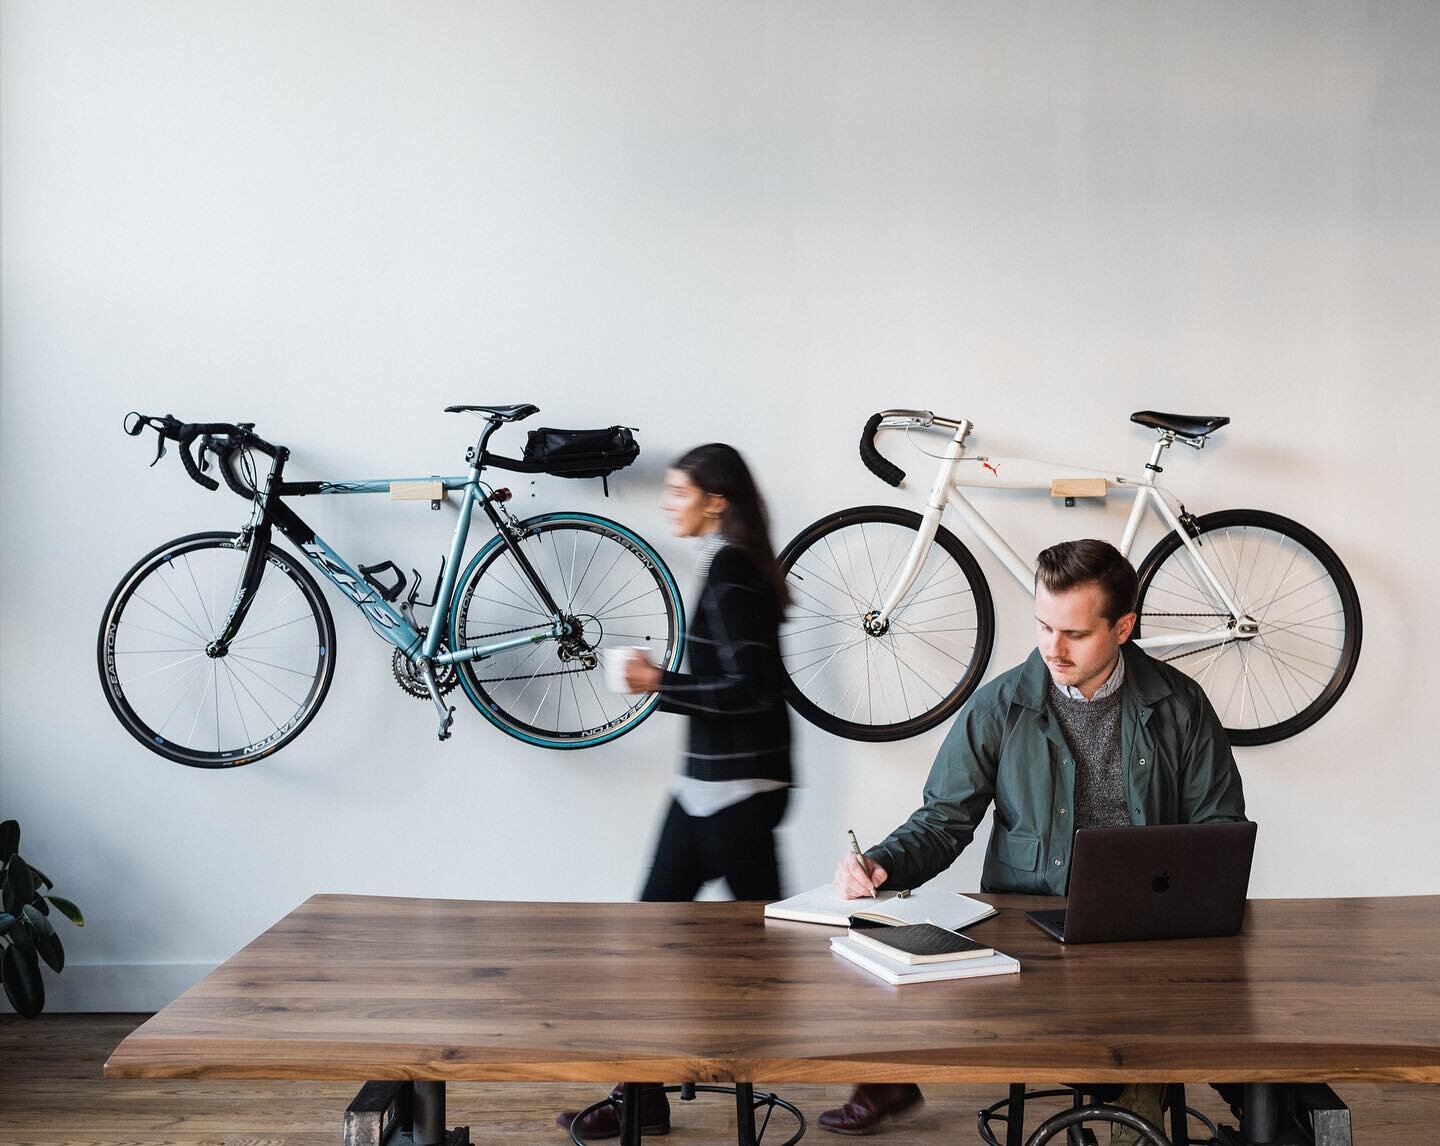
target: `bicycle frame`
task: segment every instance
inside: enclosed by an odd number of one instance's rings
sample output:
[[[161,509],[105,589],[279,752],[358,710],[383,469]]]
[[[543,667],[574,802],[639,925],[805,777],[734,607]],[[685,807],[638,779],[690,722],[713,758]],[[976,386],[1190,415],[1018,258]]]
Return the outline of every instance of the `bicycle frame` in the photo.
[[[275,456],[263,489],[258,491],[249,530],[251,553],[264,553],[272,526],[279,529],[327,580],[361,611],[372,628],[413,662],[427,661],[442,666],[486,658],[494,654],[565,636],[562,612],[518,545],[514,544],[509,526],[494,508],[494,495],[481,492],[481,475],[485,461],[484,444],[495,426],[491,426],[482,437],[468,475],[287,483],[280,479],[287,453],[282,450]],[[460,510],[434,607],[438,619],[423,633],[280,498],[292,496],[388,493],[394,483],[439,482],[444,490],[461,492]],[[441,650],[475,505],[480,505],[553,620],[548,630],[489,644]],[[259,583],[259,561],[250,561],[216,643],[224,645],[234,639]]]
[[[1198,644],[1248,635],[1235,630],[1243,615],[1230,594],[1207,564],[1186,521],[1190,518],[1177,496],[1155,483],[1162,454],[1176,440],[1173,433],[1161,432],[1142,476],[1028,459],[966,455],[965,441],[973,430],[972,422],[940,418],[926,411],[889,410],[882,413],[881,426],[892,428],[946,428],[954,431],[937,468],[917,536],[882,607],[871,623],[882,630],[912,587],[937,532],[946,508],[953,507],[989,550],[1033,596],[1036,568],[1023,560],[962,492],[964,487],[1043,491],[1049,496],[1054,479],[1080,476],[1104,479],[1107,489],[1133,490],[1134,498],[1118,550],[1128,557],[1147,507],[1151,505],[1181,540],[1207,584],[1230,613],[1230,623],[1204,631],[1137,638],[1136,645],[1151,648]],[[1172,500],[1179,509],[1178,515],[1169,504]]]

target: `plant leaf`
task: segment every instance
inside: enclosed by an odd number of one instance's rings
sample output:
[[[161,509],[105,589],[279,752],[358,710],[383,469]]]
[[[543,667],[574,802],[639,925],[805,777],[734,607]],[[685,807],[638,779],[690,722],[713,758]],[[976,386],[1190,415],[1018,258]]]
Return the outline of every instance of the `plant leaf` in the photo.
[[[7,998],[18,1013],[27,1018],[36,1018],[44,1008],[44,988],[35,956],[16,946],[7,946],[0,960],[0,974]]]
[[[39,912],[33,904],[27,904],[23,909],[24,918],[33,935],[35,951],[56,974],[64,970],[64,953],[63,948],[48,918]]]
[[[12,819],[0,823],[0,861],[7,861],[17,852],[20,835],[20,829],[17,821]]]
[[[11,916],[17,919],[16,925],[12,926],[7,936],[9,943],[16,946],[33,955],[34,951],[34,944],[33,935],[30,930],[18,916]]]
[[[6,874],[6,885],[13,897],[17,905],[23,906],[33,899],[35,892],[34,884],[28,864],[21,860],[9,865]]]
[[[33,866],[26,864],[29,866],[32,878],[38,885],[42,883],[47,890],[53,888],[53,881],[39,869]]]
[[[83,927],[85,922],[82,912],[73,902],[65,898],[56,896],[48,896],[48,901],[76,926]]]
[[[9,931],[16,921],[16,916],[8,913],[0,913],[0,937]]]

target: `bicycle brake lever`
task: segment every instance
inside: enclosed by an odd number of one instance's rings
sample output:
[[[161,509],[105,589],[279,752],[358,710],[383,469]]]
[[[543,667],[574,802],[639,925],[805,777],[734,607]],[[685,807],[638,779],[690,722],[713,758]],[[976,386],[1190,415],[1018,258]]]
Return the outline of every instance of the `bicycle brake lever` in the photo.
[[[165,442],[165,436],[163,432],[157,431],[157,451],[155,457],[150,464],[149,468],[153,468],[167,453]]]

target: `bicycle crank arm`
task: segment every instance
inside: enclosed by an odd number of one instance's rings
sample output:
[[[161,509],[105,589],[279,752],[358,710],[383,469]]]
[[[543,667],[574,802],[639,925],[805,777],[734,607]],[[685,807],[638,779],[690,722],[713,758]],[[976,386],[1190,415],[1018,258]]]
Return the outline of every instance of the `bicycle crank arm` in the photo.
[[[429,661],[420,661],[419,670],[439,717],[437,736],[442,742],[449,738],[454,718],[455,708],[445,704],[436,679],[433,667]]]

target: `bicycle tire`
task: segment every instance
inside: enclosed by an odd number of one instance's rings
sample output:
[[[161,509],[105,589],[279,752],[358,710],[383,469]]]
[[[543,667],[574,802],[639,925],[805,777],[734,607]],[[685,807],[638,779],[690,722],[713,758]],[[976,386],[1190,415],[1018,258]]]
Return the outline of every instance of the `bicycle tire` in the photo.
[[[235,533],[203,532],[179,537],[152,550],[132,566],[111,594],[102,619],[96,650],[102,689],[111,708],[126,730],[153,753],[189,767],[233,768],[267,757],[293,741],[308,725],[325,700],[334,673],[335,625],[319,585],[297,558],[270,544],[256,601],[226,655],[209,659],[210,673],[204,674],[205,647],[230,603],[246,556]],[[157,714],[170,707],[168,696],[179,684],[159,679],[141,688],[139,682],[197,661],[168,718],[156,725]],[[189,732],[181,737],[167,731],[173,718],[189,708],[188,699],[203,675]],[[280,673],[309,676],[309,688],[298,701],[276,683]],[[313,646],[307,625],[281,636],[273,646],[247,648],[243,642],[309,621],[314,625]],[[274,610],[298,593],[307,608],[277,624]],[[123,680],[124,666],[140,656],[166,658]],[[251,732],[245,713],[263,714],[271,730],[257,739]],[[143,590],[164,588],[174,598],[159,606]],[[201,724],[208,733],[213,715],[215,748],[201,748]],[[229,745],[233,735],[227,711],[239,721],[242,742]],[[210,597],[201,586],[208,572]],[[267,580],[275,576],[286,578],[288,585]],[[167,647],[141,648],[160,640]],[[229,687],[220,690],[222,672]],[[206,691],[212,697],[207,716]]]
[[[676,670],[683,655],[684,608],[676,582],[656,550],[634,532],[616,522],[590,514],[557,512],[521,520],[516,538],[542,578],[554,567],[556,581],[545,580],[555,602],[579,624],[578,640],[568,645],[551,637],[523,649],[458,664],[460,684],[471,702],[496,728],[530,745],[562,750],[592,747],[612,740],[636,728],[658,706],[659,694],[609,694],[595,667],[570,667],[588,651],[658,645],[658,664]],[[551,622],[498,535],[477,553],[463,572],[451,609],[448,628],[457,647],[474,647],[494,635],[518,628],[549,629]],[[545,680],[535,710],[527,717],[518,709],[536,680]],[[542,723],[555,681],[559,681],[556,720]],[[578,727],[564,727],[567,682]],[[650,623],[615,630],[611,622],[637,620]],[[642,581],[641,594],[621,593],[637,579]],[[616,614],[615,608],[652,609],[651,613]]]
[[[1252,638],[1235,637],[1160,657],[1201,683],[1221,719],[1232,746],[1263,745],[1288,738],[1316,723],[1338,700],[1354,675],[1362,640],[1362,614],[1353,580],[1332,548],[1312,531],[1290,519],[1266,511],[1243,509],[1213,512],[1196,519],[1196,540],[1215,555],[1216,575],[1260,631]],[[1193,620],[1213,624],[1230,615],[1201,584],[1177,533],[1172,531],[1149,552],[1140,566],[1135,639],[1147,629],[1186,630],[1174,621]],[[1272,696],[1302,697],[1283,714]],[[1276,550],[1256,583],[1267,546]],[[1251,699],[1255,721],[1245,721],[1246,695]],[[1272,617],[1273,607],[1283,601],[1287,613]],[[1291,589],[1288,583],[1317,574]],[[1339,632],[1339,644],[1323,633]],[[1238,690],[1241,698],[1237,714],[1234,697]],[[1264,688],[1272,680],[1279,691]],[[1299,609],[1290,598],[1300,595]],[[1252,672],[1250,660],[1261,661]],[[1272,719],[1266,721],[1262,701]],[[1224,671],[1214,671],[1225,660]]]
[[[926,629],[927,633],[955,643],[965,655],[957,656],[916,633],[912,624],[909,646],[928,645],[926,665],[933,664],[935,652],[961,666],[935,672],[942,678],[938,687],[897,653],[895,627],[879,637],[864,634],[863,614],[880,608],[889,586],[887,566],[898,572],[909,543],[900,544],[907,532],[917,532],[923,519],[915,511],[889,506],[864,506],[838,511],[811,523],[784,547],[778,559],[793,598],[789,618],[782,629],[781,646],[787,700],[799,715],[827,732],[849,739],[871,742],[893,741],[921,734],[953,716],[980,683],[993,650],[994,604],[985,576],[971,552],[953,533],[941,526],[910,591],[893,614],[896,622],[907,607],[968,594],[970,606],[925,619],[945,622],[946,630]],[[872,682],[870,648],[889,651],[906,715],[902,719],[874,721],[873,695],[883,683],[877,669]],[[835,657],[864,649],[855,678],[863,671],[871,702],[862,721],[858,690],[854,707],[849,705],[850,684],[836,693],[830,684],[841,674],[831,667]],[[854,534],[846,541],[844,562],[834,551],[834,536],[846,530],[858,530],[872,576],[866,584],[862,568],[853,587],[843,569],[855,570],[850,558]],[[906,668],[936,697],[912,713],[901,666]],[[876,571],[864,527],[873,525],[890,534],[886,557]],[[810,589],[824,577],[823,566],[838,575],[824,581],[830,592],[849,598],[854,610],[839,614],[830,604],[830,596]],[[953,576],[962,578],[966,588],[922,602],[924,594]],[[800,637],[831,628],[821,639],[839,635],[840,643],[832,653],[829,646],[802,645]],[[947,636],[951,632],[971,632],[971,626],[950,624],[974,610],[973,641]],[[831,551],[815,558],[816,567],[807,574],[803,564],[825,542]],[[947,559],[955,569],[942,574]],[[816,662],[816,653],[829,653],[829,657]],[[830,681],[818,684],[827,672]]]

